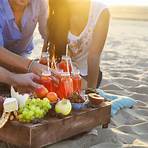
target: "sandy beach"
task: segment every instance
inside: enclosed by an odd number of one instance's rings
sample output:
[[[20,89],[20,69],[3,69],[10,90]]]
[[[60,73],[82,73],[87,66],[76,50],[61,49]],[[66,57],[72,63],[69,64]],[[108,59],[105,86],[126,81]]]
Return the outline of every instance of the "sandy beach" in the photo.
[[[129,147],[136,148],[134,147],[143,148],[148,148],[148,68],[147,70],[148,62],[148,41],[147,43],[148,36],[148,32],[147,28],[148,22],[138,21],[113,20],[111,23],[110,30],[107,43],[104,52],[102,56],[102,67],[104,74],[104,79],[105,83],[101,87],[108,92],[115,94],[126,95],[124,96],[129,96],[139,101],[136,106],[132,109],[124,109],[119,112],[115,117],[111,119],[110,129],[104,131],[107,131],[112,135],[106,134],[104,140],[97,145],[92,148],[108,148]]]
[[[148,20],[148,5],[135,5],[137,6],[131,5],[112,5],[110,6],[109,6],[112,17],[118,19],[127,19],[131,20],[129,19],[138,20]]]

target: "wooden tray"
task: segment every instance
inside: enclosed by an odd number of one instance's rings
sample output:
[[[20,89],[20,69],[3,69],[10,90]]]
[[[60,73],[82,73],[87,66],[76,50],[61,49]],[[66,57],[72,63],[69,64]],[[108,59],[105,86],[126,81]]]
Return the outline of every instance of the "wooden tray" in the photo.
[[[41,121],[41,123],[35,124],[24,124],[17,121],[11,121],[6,124],[1,130],[0,128],[0,140],[4,141],[5,142],[19,146],[22,148],[37,148],[51,144],[55,143],[59,141],[63,140],[81,133],[89,131],[93,128],[101,124],[103,128],[107,128],[110,121],[110,118],[111,106],[109,102],[104,102],[99,106],[95,108],[89,108],[82,111],[73,111],[72,115],[69,116],[62,119],[53,118],[49,117],[48,118]]]

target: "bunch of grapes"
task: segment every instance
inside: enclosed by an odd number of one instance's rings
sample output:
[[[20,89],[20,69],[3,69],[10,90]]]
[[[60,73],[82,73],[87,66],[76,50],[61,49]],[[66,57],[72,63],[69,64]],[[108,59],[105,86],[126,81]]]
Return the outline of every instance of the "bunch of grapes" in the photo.
[[[18,117],[19,121],[24,122],[31,122],[37,119],[40,119],[44,117],[47,113],[51,107],[50,103],[48,99],[43,99],[43,100],[36,98],[38,99],[32,98],[34,99],[28,99],[26,102],[24,107],[20,107],[19,109],[19,113]]]

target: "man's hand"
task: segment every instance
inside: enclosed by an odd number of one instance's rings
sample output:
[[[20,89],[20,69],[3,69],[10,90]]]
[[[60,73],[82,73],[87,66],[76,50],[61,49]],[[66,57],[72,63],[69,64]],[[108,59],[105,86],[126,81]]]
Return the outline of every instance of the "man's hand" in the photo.
[[[33,92],[36,88],[41,87],[39,86],[41,85],[36,82],[41,78],[35,74],[31,73],[27,73],[29,74],[13,74],[11,77],[11,85],[15,88],[20,92]]]

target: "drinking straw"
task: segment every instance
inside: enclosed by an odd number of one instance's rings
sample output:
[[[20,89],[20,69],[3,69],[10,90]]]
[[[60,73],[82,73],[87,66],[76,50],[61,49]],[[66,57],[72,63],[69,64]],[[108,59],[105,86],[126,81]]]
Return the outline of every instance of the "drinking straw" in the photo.
[[[68,55],[69,45],[67,43],[66,48],[66,58]]]
[[[50,71],[50,62],[49,58],[50,58],[49,52],[50,46],[50,41],[48,44],[48,48],[49,48],[47,52],[47,67],[48,69],[46,70]]]
[[[49,57],[50,59],[49,53],[47,53],[47,62],[48,72],[50,69],[50,62]]]
[[[70,59],[70,63],[72,72],[74,72],[74,69],[71,58]]]
[[[67,43],[66,48],[66,58],[67,70],[70,75],[70,73],[68,61],[68,48],[69,48]]]

